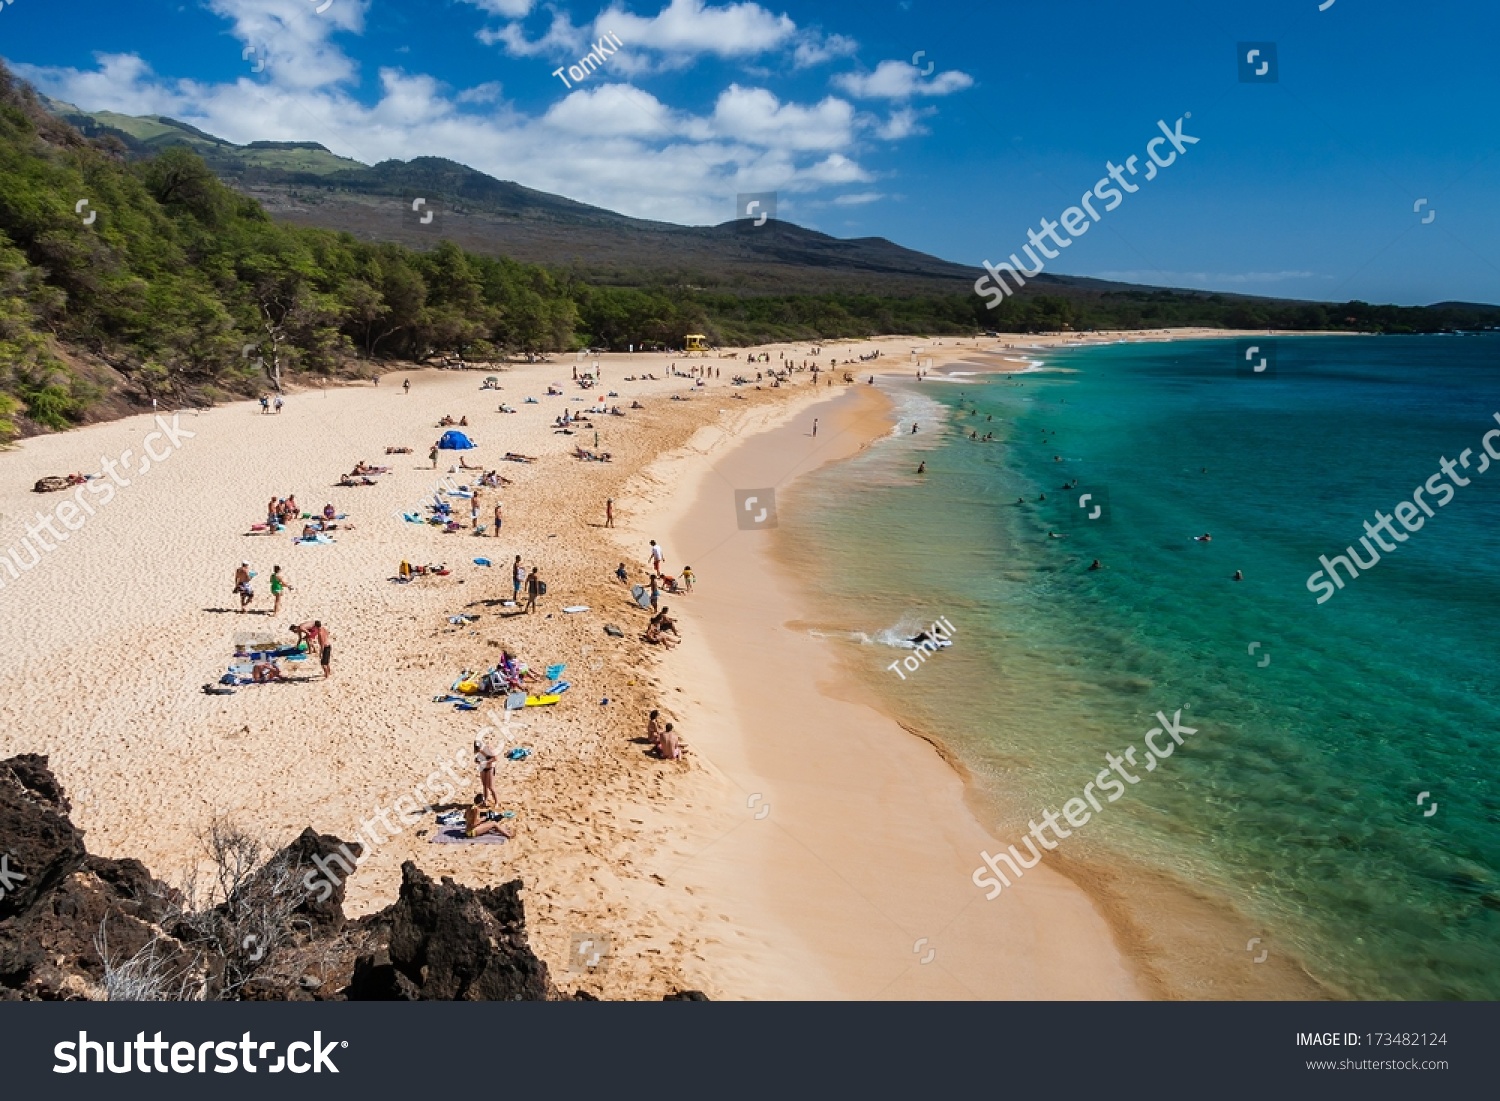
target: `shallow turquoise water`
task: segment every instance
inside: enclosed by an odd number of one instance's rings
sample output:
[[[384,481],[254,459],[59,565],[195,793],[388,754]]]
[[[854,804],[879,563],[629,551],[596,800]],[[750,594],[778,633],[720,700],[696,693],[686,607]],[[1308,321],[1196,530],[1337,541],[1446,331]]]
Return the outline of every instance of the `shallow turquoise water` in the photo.
[[[1342,553],[1379,509],[1387,512],[1500,423],[1500,334],[1474,337],[1277,338],[1275,374],[1238,371],[1241,345],[1227,341],[1126,345],[1044,354],[1048,369],[1020,376],[898,383],[902,430],[856,459],[801,481],[783,521],[783,545],[818,576],[829,624],[886,703],[951,744],[997,807],[997,836],[1019,842],[1028,819],[1077,795],[1103,766],[1177,709],[1198,734],[1065,843],[1093,856],[1121,852],[1227,896],[1321,977],[1358,997],[1500,998],[1500,717],[1500,465],[1481,475],[1474,455],[1463,486],[1418,532],[1320,606],[1305,584],[1323,556]],[[893,644],[943,615],[955,626],[955,646],[901,678],[887,666],[908,653]],[[970,442],[968,431],[994,432],[1000,443]]]

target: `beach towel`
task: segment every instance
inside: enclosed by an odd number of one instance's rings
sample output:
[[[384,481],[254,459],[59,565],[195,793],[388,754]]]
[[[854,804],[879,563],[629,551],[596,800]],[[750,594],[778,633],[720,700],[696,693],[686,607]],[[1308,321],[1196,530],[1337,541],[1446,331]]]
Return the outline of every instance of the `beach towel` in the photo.
[[[462,825],[455,827],[447,827],[429,837],[429,843],[438,844],[487,844],[491,845],[504,844],[508,839],[496,832],[489,832],[474,838],[468,838],[464,827]]]
[[[558,663],[547,666],[545,674],[548,680],[554,681],[558,679],[563,671],[567,668],[565,663]]]

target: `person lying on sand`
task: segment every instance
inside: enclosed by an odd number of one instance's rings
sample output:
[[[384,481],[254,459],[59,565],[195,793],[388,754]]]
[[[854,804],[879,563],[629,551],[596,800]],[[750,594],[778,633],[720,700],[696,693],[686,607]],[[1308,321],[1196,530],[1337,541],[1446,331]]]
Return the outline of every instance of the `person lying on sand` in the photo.
[[[476,795],[473,804],[465,809],[465,837],[471,839],[490,833],[497,833],[501,836],[510,839],[512,835],[503,829],[497,821],[488,819],[482,807],[483,795]]]
[[[470,466],[466,461],[465,456],[460,456],[460,461],[459,465],[461,469],[468,470],[483,470],[483,466]]]
[[[387,446],[384,453],[388,455],[403,454],[412,454],[412,449],[408,447],[395,447]]]
[[[256,662],[252,668],[252,680],[258,684],[274,681],[281,681],[283,677],[281,672],[275,664],[270,662]]]
[[[522,454],[507,451],[503,460],[524,463],[531,463],[536,461],[536,457],[526,456]]]

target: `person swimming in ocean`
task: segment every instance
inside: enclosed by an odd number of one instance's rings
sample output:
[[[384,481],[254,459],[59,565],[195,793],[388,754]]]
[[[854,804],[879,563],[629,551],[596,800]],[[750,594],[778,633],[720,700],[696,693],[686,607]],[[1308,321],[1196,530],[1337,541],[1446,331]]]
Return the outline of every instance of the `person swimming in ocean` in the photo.
[[[1212,540],[1212,537],[1210,533],[1205,533],[1194,538],[1195,541],[1204,542],[1208,542]]]
[[[1087,569],[1090,571],[1102,570],[1103,568],[1101,561],[1096,558]]]
[[[916,472],[918,474],[925,474],[925,461],[920,462]]]

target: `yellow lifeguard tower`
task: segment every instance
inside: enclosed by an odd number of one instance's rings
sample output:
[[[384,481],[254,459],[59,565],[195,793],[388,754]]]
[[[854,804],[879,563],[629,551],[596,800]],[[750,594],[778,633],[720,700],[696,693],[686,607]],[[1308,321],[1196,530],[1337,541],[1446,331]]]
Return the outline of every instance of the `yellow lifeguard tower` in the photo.
[[[707,339],[705,334],[687,334],[685,337],[685,351],[689,353],[696,352],[701,352],[706,353],[708,349]]]

